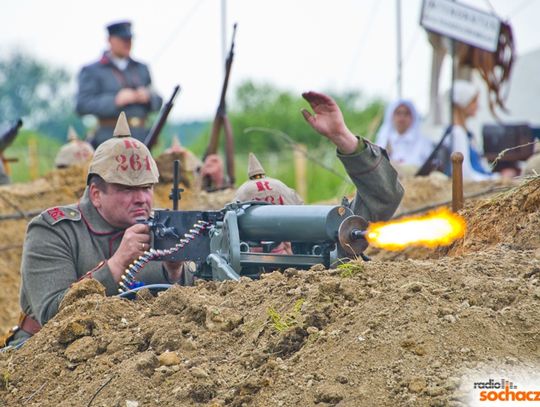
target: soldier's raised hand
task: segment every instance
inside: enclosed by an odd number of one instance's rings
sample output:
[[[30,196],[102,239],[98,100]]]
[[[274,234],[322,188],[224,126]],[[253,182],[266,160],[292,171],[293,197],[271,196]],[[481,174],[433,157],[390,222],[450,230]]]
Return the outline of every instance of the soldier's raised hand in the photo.
[[[326,137],[335,144],[340,152],[344,154],[350,154],[357,150],[358,140],[346,125],[341,111],[338,105],[331,97],[317,92],[310,91],[302,93],[302,97],[308,102],[313,110],[314,114],[310,113],[307,109],[302,109],[302,114],[311,127],[319,133]]]

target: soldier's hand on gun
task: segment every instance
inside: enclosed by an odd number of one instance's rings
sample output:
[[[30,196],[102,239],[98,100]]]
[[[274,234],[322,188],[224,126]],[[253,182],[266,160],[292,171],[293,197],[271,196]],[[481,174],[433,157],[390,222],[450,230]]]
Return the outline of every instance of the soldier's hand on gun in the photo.
[[[115,104],[120,107],[126,106],[126,105],[130,104],[137,103],[138,97],[139,97],[137,91],[137,90],[129,88],[122,88],[116,95],[115,100]]]
[[[345,154],[349,154],[355,152],[358,145],[358,140],[346,126],[342,113],[338,105],[331,97],[317,92],[310,91],[302,93],[302,97],[308,102],[313,110],[314,114],[310,113],[307,109],[302,109],[302,114],[311,127],[319,133],[326,137],[335,144],[340,152]]]
[[[150,249],[150,230],[148,225],[144,224],[136,224],[126,229],[124,235],[118,248],[114,255],[108,260],[108,264],[114,279],[118,282],[120,279],[123,272],[131,263],[145,252]]]

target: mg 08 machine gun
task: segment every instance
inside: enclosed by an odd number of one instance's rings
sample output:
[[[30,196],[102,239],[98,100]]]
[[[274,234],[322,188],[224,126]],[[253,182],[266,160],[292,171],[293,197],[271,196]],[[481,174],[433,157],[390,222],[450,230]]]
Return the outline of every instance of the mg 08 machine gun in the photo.
[[[255,201],[230,203],[220,210],[206,211],[188,211],[178,210],[181,190],[179,186],[179,161],[174,162],[174,182],[170,197],[173,202],[173,210],[163,209],[155,210],[153,216],[144,222],[150,226],[152,238],[152,247],[129,266],[122,277],[119,292],[124,293],[130,291],[134,284],[136,274],[151,260],[176,261],[190,261],[196,263],[195,277],[207,280],[237,280],[244,276],[257,279],[261,273],[279,268],[293,267],[299,269],[307,269],[316,264],[323,264],[326,268],[344,259],[360,257],[367,260],[363,252],[367,247],[366,232],[368,223],[364,218],[355,215],[347,205],[272,205],[265,202]],[[290,242],[292,250],[291,255],[271,252],[282,242]]]
[[[368,244],[364,237],[368,223],[364,218],[354,215],[351,209],[346,206],[306,205],[272,205],[257,201],[232,203],[218,211],[192,211],[156,210],[153,217],[148,221],[153,235],[153,249],[155,258],[172,261],[193,261],[198,265],[196,276],[208,280],[237,280],[242,276],[257,278],[261,272],[281,268],[291,267],[305,269],[317,264],[322,264],[327,267],[343,258],[360,257]],[[274,254],[271,250],[281,242],[290,242],[293,254]]]

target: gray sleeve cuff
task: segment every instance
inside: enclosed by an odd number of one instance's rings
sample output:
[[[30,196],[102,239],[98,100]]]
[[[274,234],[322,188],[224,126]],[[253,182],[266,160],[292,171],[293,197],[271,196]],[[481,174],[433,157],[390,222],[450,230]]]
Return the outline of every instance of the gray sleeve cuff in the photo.
[[[339,159],[341,160],[348,174],[356,187],[357,191],[352,207],[355,214],[362,216],[369,221],[387,220],[393,215],[399,204],[403,195],[403,188],[399,182],[396,171],[389,162],[386,151],[380,147],[364,139],[366,146],[364,150],[349,155],[337,154]]]
[[[384,157],[388,158],[385,150],[364,139],[363,139],[365,146],[364,148],[352,154],[342,154],[337,150],[337,155],[344,165],[350,176],[361,176],[375,170],[380,164]]]

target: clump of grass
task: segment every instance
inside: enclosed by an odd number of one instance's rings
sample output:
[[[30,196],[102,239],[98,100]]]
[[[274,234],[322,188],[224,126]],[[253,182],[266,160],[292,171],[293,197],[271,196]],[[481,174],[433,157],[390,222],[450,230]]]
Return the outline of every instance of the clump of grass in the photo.
[[[340,275],[340,277],[345,278],[351,278],[363,272],[364,272],[364,263],[350,262],[348,263],[344,263],[337,266],[337,270],[341,270]]]
[[[10,379],[10,375],[9,372],[5,371],[1,373],[0,389],[8,389]]]
[[[272,326],[276,331],[280,333],[300,324],[300,314],[302,306],[305,301],[304,299],[298,299],[295,303],[292,309],[289,313],[281,314],[274,308],[270,307],[267,311]]]

